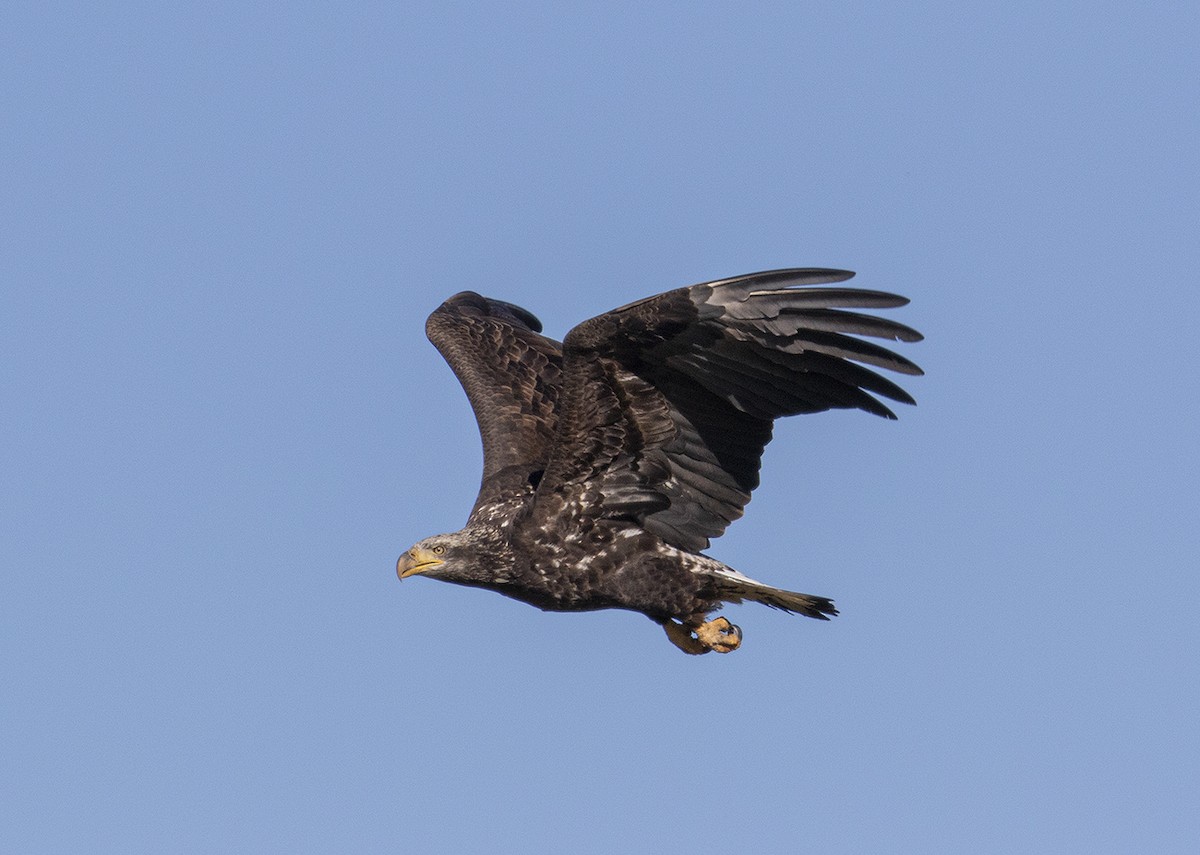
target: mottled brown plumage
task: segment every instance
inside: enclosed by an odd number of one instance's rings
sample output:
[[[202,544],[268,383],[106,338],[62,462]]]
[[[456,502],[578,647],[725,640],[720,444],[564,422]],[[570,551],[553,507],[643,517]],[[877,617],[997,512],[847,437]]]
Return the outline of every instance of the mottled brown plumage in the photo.
[[[909,394],[865,365],[917,376],[922,371],[903,357],[854,336],[919,342],[920,334],[898,323],[846,309],[899,307],[908,300],[881,292],[825,286],[851,278],[850,271],[789,268],[675,289],[600,315],[573,328],[562,344],[543,336],[536,317],[516,306],[465,291],[449,299],[428,318],[425,331],[461,381],[474,411],[483,441],[484,463],[480,493],[463,530],[422,540],[401,557],[397,572],[491,589],[547,610],[572,611],[619,608],[641,612],[665,627],[672,642],[689,653],[733,650],[742,638],[737,626],[706,616],[726,602],[752,601],[821,619],[837,613],[830,600],[761,584],[700,553],[739,516],[758,483],[760,460],[776,417],[851,407],[895,419],[879,397],[912,404]]]

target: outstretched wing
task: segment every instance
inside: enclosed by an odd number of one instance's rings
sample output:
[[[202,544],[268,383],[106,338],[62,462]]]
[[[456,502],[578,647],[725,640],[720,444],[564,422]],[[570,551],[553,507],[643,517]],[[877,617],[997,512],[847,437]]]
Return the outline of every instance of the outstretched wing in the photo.
[[[465,390],[477,421],[483,445],[483,473],[479,494],[471,518],[511,498],[531,494],[547,463],[554,432],[562,361],[561,344],[539,334],[542,326],[536,317],[520,307],[464,291],[450,298],[430,315],[426,323],[426,334],[449,364]]]
[[[550,493],[572,495],[595,515],[631,519],[674,546],[699,551],[740,515],[758,481],[761,456],[776,417],[854,407],[888,418],[896,417],[876,396],[913,404],[908,393],[864,365],[915,375],[923,373],[912,362],[854,335],[905,341],[920,341],[920,333],[900,324],[845,308],[895,308],[908,302],[901,296],[859,289],[804,286],[838,283],[854,275],[849,271],[788,268],[681,288],[639,301],[579,324],[565,337],[563,385],[555,445],[533,509]]]

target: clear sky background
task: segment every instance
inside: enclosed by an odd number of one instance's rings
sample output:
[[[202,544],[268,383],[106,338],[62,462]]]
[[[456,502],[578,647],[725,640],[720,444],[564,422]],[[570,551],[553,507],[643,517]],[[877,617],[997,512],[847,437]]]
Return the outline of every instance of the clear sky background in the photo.
[[[1195,3],[872,3],[5,4],[0,16],[0,656],[0,852],[454,852],[1194,853],[1200,843],[1200,760],[1197,272],[1200,268],[1200,13]],[[902,351],[926,368],[898,422],[840,412],[780,422],[754,502],[711,554],[762,580],[835,598],[844,615],[826,625],[751,605],[729,607],[746,640],[732,656],[685,657],[638,614],[549,615],[490,593],[394,576],[395,557],[419,537],[461,526],[479,483],[478,436],[463,393],[421,331],[427,312],[466,287],[530,307],[557,338],[585,317],[677,285],[785,265],[857,269],[855,284],[907,294],[913,305],[888,314],[928,336]]]

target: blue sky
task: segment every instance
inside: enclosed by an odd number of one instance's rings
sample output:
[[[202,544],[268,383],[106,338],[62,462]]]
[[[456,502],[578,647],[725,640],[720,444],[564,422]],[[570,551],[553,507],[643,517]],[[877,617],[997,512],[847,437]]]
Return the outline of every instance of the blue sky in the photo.
[[[213,4],[8,4],[0,15],[0,397],[0,627],[1,850],[16,852],[791,852],[1193,852],[1200,835],[1196,403],[1200,188],[1200,13],[1191,4]],[[835,598],[844,615],[826,625],[752,606],[729,607],[746,640],[731,656],[684,657],[644,618],[623,612],[551,616],[489,593],[394,576],[395,557],[418,537],[459,527],[478,486],[479,443],[464,395],[421,331],[426,313],[464,287],[528,306],[559,338],[576,322],[654,291],[780,265],[857,269],[856,285],[908,294],[913,305],[890,314],[928,337],[903,351],[926,369],[898,423],[844,412],[781,421],[754,502],[711,554],[762,580]]]

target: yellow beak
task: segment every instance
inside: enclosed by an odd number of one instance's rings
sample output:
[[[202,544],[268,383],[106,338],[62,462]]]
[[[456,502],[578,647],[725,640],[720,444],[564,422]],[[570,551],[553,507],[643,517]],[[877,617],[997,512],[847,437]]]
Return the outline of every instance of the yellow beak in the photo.
[[[444,563],[442,559],[438,558],[431,552],[413,547],[400,557],[397,564],[397,575],[401,579],[424,572],[436,566]]]

